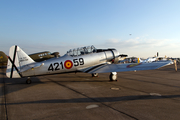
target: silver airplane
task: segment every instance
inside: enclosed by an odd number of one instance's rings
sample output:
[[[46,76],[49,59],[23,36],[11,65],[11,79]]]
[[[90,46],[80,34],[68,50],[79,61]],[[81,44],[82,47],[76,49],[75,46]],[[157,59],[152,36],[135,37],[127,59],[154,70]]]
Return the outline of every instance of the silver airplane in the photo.
[[[156,62],[150,63],[121,64],[117,64],[119,60],[120,56],[119,52],[115,49],[97,49],[93,46],[81,47],[82,48],[73,49],[69,50],[64,56],[53,58],[46,60],[47,61],[36,62],[32,59],[19,47],[15,45],[10,48],[9,53],[7,68],[6,72],[6,76],[10,78],[18,78],[27,77],[26,83],[29,84],[31,83],[30,77],[34,76],[45,75],[64,73],[76,72],[80,72],[89,73],[93,75],[91,76],[97,76],[99,72],[100,73],[110,73],[109,77],[111,81],[116,81],[117,79],[117,72],[129,71],[140,70],[148,70],[155,69],[171,64],[171,61]]]

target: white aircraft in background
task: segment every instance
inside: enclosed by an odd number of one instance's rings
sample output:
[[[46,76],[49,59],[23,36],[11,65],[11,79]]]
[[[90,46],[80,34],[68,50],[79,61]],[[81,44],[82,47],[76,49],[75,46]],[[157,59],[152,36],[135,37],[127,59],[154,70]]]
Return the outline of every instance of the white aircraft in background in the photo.
[[[157,57],[148,57],[147,59],[143,60],[139,58],[139,62],[142,63],[149,63],[157,61]]]
[[[17,78],[28,77],[26,81],[27,84],[31,83],[31,81],[29,77],[42,75],[58,74],[62,73],[79,72],[89,73],[95,76],[99,73],[110,73],[109,79],[113,81],[118,79],[117,78],[117,72],[129,71],[140,70],[148,70],[155,69],[171,64],[171,61],[158,62],[146,63],[137,63],[131,64],[133,63],[123,64],[117,64],[119,60],[120,56],[119,52],[115,49],[97,49],[93,46],[83,47],[69,50],[64,56],[49,59],[45,61],[37,62],[36,62],[32,59],[19,47],[15,45],[10,48],[9,53],[7,68],[6,72],[6,76],[10,78]]]

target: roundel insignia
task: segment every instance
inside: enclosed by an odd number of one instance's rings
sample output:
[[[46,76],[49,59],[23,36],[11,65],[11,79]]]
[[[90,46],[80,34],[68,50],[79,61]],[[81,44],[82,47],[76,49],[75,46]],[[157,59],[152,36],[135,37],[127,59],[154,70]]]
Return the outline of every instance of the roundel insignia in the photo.
[[[135,64],[131,64],[126,67],[129,68],[137,66],[143,63],[137,63]]]
[[[67,69],[71,69],[73,65],[72,61],[68,60],[67,59],[64,63],[65,68]]]

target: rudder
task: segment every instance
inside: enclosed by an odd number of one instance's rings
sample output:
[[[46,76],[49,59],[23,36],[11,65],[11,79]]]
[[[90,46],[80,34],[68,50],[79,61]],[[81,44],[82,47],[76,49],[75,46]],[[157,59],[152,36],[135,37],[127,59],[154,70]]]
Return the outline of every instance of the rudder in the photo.
[[[6,76],[10,78],[18,78],[23,77],[20,72],[22,66],[29,64],[34,62],[34,60],[33,60],[19,47],[15,45],[11,47],[9,51],[8,63],[7,65]]]

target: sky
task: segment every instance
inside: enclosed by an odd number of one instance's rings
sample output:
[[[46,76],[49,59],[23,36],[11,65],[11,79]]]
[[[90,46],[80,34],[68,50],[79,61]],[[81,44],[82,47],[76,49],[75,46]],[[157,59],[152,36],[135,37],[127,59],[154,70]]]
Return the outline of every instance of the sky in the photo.
[[[158,52],[161,57],[167,56],[168,57],[180,57],[180,6],[180,0],[0,0],[0,51],[4,51],[8,55],[10,46],[17,45],[21,48],[28,54],[45,51],[56,52],[60,52],[60,55],[64,55],[69,49],[86,46],[93,45],[97,48],[103,49],[114,48],[118,50],[120,54],[126,54],[130,57],[132,56],[146,58],[155,56]]]

